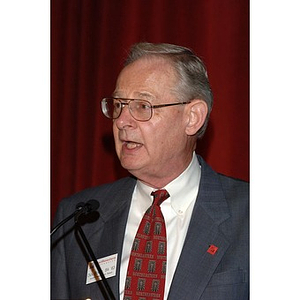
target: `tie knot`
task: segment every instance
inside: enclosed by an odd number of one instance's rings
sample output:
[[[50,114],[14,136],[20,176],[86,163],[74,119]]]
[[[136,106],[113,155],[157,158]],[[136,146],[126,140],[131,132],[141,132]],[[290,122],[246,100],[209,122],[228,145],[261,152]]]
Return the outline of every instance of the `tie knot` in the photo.
[[[166,190],[162,189],[164,190],[158,190],[151,193],[151,194],[154,198],[153,203],[153,205],[157,205],[160,206],[163,201],[167,199],[170,195],[169,194]]]

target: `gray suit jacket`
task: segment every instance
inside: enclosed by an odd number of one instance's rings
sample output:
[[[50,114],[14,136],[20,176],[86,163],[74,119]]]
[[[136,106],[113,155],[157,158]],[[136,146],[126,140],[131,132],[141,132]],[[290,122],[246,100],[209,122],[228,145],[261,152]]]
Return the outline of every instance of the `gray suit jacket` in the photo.
[[[249,262],[248,201],[249,192],[247,183],[218,174],[207,165],[202,158],[198,157],[200,163],[202,167],[200,187],[184,245],[171,286],[168,300],[244,300],[249,298],[248,283]],[[77,203],[95,199],[101,204],[97,212],[90,214],[82,227],[97,258],[101,258],[118,253],[116,276],[109,278],[108,281],[117,300],[119,297],[119,272],[121,255],[126,223],[132,195],[136,182],[135,178],[128,177],[110,184],[85,190],[61,201],[56,214],[55,224],[73,212]],[[86,284],[87,268],[86,254],[78,242],[78,238],[73,229],[73,222],[71,221],[61,228],[52,238],[51,299],[103,299],[97,283]],[[207,251],[211,245],[218,247],[217,251],[214,255]]]

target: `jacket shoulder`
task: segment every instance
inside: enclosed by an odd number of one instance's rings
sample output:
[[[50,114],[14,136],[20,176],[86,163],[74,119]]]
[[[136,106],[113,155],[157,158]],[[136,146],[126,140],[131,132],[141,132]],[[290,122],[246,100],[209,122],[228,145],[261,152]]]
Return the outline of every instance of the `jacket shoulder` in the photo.
[[[98,199],[96,200],[100,200],[103,198],[108,194],[114,193],[114,191],[118,191],[129,188],[135,185],[136,180],[134,178],[130,177],[126,177],[111,183],[107,183],[102,185],[97,186],[88,188],[78,192],[70,196],[63,199],[62,201],[73,201],[77,200],[77,199],[82,201],[87,200],[89,200],[94,197]]]
[[[136,183],[136,179],[132,177],[126,177],[111,183],[104,184],[99,186],[87,188],[61,200],[59,203],[56,215],[63,213],[64,215],[69,213],[73,211],[78,203],[82,202],[86,202],[93,199],[98,201],[102,209],[103,208],[110,205],[112,207],[114,202],[117,205],[121,195],[130,195],[134,188]]]
[[[225,194],[226,195],[231,197],[228,198],[231,198],[235,196],[241,198],[239,197],[248,198],[249,196],[249,183],[240,179],[235,178],[231,177],[221,174],[217,173],[223,190]]]

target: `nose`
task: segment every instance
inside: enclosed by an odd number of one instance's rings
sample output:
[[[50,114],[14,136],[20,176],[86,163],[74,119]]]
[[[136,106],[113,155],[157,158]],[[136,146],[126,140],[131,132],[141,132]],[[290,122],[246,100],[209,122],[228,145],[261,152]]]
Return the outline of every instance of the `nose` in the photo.
[[[129,107],[127,103],[123,103],[122,106],[121,114],[120,115],[114,122],[119,129],[123,129],[127,127],[133,127],[135,123],[136,123],[134,118],[132,116],[129,110]]]

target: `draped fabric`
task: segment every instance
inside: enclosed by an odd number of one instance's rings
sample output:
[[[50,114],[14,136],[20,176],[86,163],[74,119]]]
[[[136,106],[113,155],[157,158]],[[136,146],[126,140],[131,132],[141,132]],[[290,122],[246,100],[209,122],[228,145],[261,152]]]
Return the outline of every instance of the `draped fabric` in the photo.
[[[130,46],[137,42],[144,41],[157,43],[162,42],[177,44],[191,48],[206,64],[214,96],[214,105],[206,135],[198,143],[197,152],[218,172],[245,180],[249,178],[249,0],[51,0],[51,7],[51,211],[53,216],[60,199],[85,188],[113,181],[128,174],[120,166],[114,150],[111,121],[103,117],[98,105],[101,97],[110,96],[114,89],[116,79]]]

